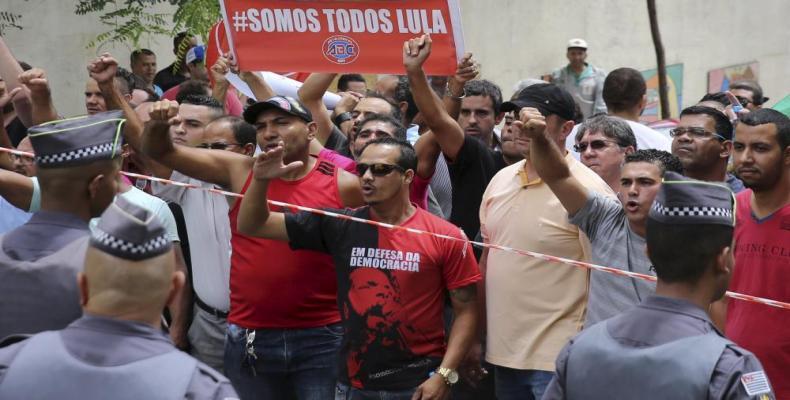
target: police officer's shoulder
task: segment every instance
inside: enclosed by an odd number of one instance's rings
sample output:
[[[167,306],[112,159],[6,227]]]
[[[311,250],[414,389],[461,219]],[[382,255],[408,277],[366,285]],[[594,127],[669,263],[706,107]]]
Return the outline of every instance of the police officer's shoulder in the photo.
[[[717,372],[712,383],[712,391],[721,391],[722,395],[730,394],[736,396],[734,398],[757,399],[776,399],[767,377],[761,364],[755,355],[749,351],[731,342],[725,348],[715,368]],[[720,377],[717,382],[716,377]]]
[[[225,376],[202,362],[198,361],[196,368],[196,379],[200,382],[193,382],[196,392],[200,394],[200,398],[220,400],[238,400],[238,396],[232,386],[229,380]]]

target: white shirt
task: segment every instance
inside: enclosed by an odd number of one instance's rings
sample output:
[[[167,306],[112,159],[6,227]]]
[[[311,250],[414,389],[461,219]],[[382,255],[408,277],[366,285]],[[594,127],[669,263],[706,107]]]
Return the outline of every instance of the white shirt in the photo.
[[[229,309],[229,285],[231,246],[230,241],[231,237],[228,202],[224,196],[204,191],[153,182],[152,189],[154,194],[166,200],[177,203],[182,207],[187,231],[191,260],[193,288],[201,300],[217,310],[225,311]],[[186,183],[205,188],[214,188],[213,184],[193,179],[174,170],[169,180]]]
[[[666,151],[671,153],[671,147],[672,139],[659,132],[640,123],[628,120],[624,120],[631,128],[636,138],[638,150],[649,149],[654,149]],[[576,142],[575,139],[579,125],[576,125],[566,139],[566,148],[577,160],[580,159],[580,154],[575,151],[573,147]]]

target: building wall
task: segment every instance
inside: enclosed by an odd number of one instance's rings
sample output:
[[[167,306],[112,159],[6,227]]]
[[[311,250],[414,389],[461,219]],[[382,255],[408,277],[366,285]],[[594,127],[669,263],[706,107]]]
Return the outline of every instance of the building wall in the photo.
[[[562,0],[460,0],[467,48],[483,65],[483,77],[501,84],[505,96],[509,96],[515,83],[523,78],[538,77],[566,64],[565,44],[571,37],[582,37],[589,42],[588,61],[607,70],[627,66],[642,70],[656,68],[645,0],[606,0],[594,2]],[[667,64],[684,63],[683,104],[690,105],[707,92],[707,72],[711,69],[753,61],[759,62],[760,82],[773,102],[790,92],[790,32],[786,19],[790,12],[790,0],[763,0],[756,2],[729,0],[658,0],[659,21],[665,47]],[[58,111],[65,115],[75,115],[84,112],[82,93],[86,76],[85,65],[90,58],[105,50],[117,56],[123,66],[128,67],[129,47],[118,45],[86,50],[85,44],[106,29],[98,20],[98,15],[78,16],[73,13],[75,0],[10,0],[9,7],[0,7],[23,15],[24,31],[8,30],[5,39],[18,58],[48,69]],[[160,68],[173,61],[171,38],[161,37],[143,44],[157,53]],[[161,5],[163,11],[170,9]]]

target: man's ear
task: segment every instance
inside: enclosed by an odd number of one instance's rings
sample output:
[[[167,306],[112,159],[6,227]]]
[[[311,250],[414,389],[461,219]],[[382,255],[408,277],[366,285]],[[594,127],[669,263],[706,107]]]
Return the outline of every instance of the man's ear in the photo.
[[[732,150],[733,144],[731,140],[727,140],[721,143],[722,148],[720,154],[720,158],[729,158],[732,152]]]
[[[716,276],[723,275],[728,275],[732,273],[731,267],[735,264],[731,260],[732,256],[732,247],[726,246],[717,254],[714,265],[714,272]]]
[[[410,184],[413,182],[415,175],[416,171],[410,169],[404,172],[404,182]]]
[[[256,144],[252,143],[248,143],[243,146],[244,155],[253,156],[255,152],[255,150]]]
[[[167,305],[172,306],[174,301],[176,297],[184,288],[186,279],[185,274],[181,271],[174,271],[172,277],[171,282],[171,286],[170,291],[167,298]]]
[[[307,124],[308,130],[308,141],[310,141],[314,139],[316,135],[318,127],[316,122],[310,122]]]
[[[102,184],[105,179],[107,179],[104,174],[99,174],[90,180],[88,186],[89,198],[92,199],[96,198],[98,194],[101,189]]]
[[[77,282],[79,290],[80,302],[81,306],[84,307],[87,305],[90,296],[89,291],[89,287],[86,275],[82,272],[79,272],[77,278]]]
[[[505,112],[501,112],[495,115],[495,125],[499,125],[503,119],[505,115]]]

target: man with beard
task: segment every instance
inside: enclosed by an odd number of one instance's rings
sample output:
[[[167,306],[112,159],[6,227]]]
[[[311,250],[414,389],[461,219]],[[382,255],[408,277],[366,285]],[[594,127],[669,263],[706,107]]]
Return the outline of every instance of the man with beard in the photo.
[[[733,147],[733,160],[736,172],[748,189],[736,195],[737,201],[735,236],[735,258],[736,266],[729,289],[737,292],[786,302],[790,302],[787,284],[790,268],[790,120],[778,111],[767,109],[761,109],[742,115],[737,126]],[[786,378],[790,365],[790,314],[785,310],[744,301],[730,300],[726,312],[726,334],[738,344],[755,353],[763,364],[778,398],[790,398],[790,381]]]
[[[292,248],[325,252],[333,256],[338,282],[338,301],[342,312],[345,334],[340,363],[341,369],[336,399],[359,400],[382,396],[394,399],[446,399],[451,386],[458,381],[457,369],[469,349],[475,335],[477,314],[476,283],[480,278],[476,263],[463,234],[458,228],[409,203],[409,185],[414,176],[417,160],[413,147],[407,142],[391,138],[370,141],[360,155],[357,166],[366,207],[338,211],[346,215],[449,236],[456,240],[442,239],[426,235],[418,236],[403,230],[388,229],[312,213],[285,214],[269,211],[266,195],[270,181],[301,167],[301,162],[284,163],[282,144],[256,158],[253,180],[244,199],[238,221],[240,230],[250,235],[290,242]],[[446,342],[442,314],[445,289],[450,292],[455,318]],[[411,43],[410,51],[417,52],[416,46]]]

